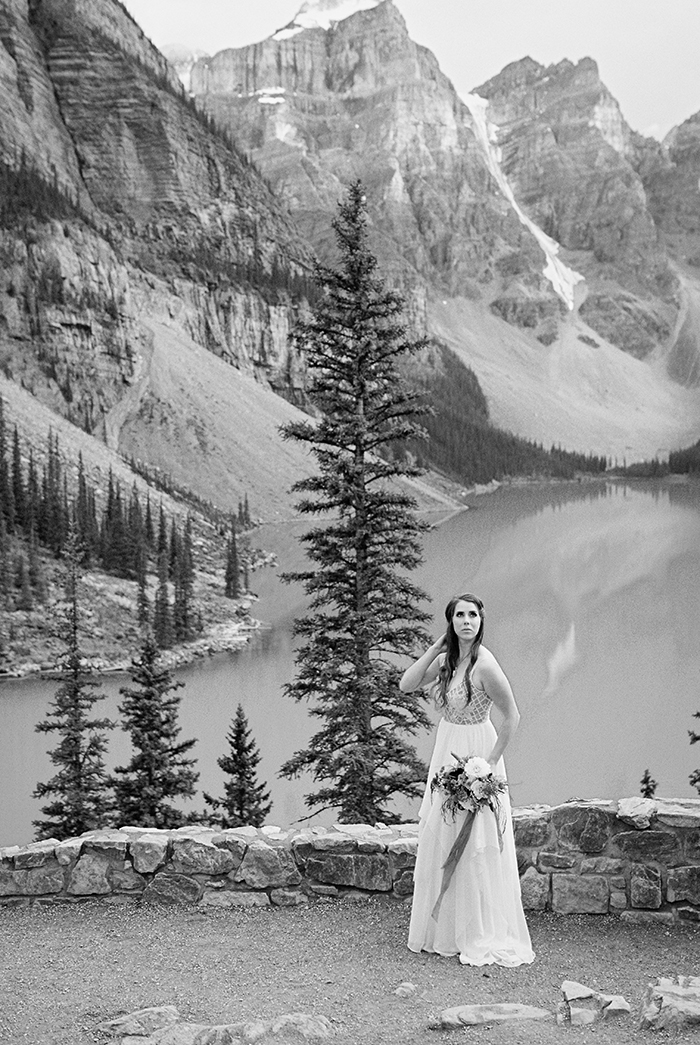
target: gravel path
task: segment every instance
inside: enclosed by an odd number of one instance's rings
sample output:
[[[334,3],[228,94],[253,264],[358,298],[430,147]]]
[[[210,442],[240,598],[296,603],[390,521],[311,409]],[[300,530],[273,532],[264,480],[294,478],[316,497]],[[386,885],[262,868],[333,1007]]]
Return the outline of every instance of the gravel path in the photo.
[[[386,899],[320,901],[301,909],[245,909],[203,913],[200,909],[113,905],[102,903],[0,908],[0,1042],[4,1045],[88,1045],[103,1040],[95,1031],[99,1021],[149,1005],[175,1004],[184,1019],[209,1023],[268,1018],[295,1011],[327,1016],[337,1029],[337,1045],[419,1045],[460,1040],[541,1045],[575,1039],[620,1045],[650,1038],[662,1044],[666,1035],[636,1032],[636,1010],[647,982],[660,975],[700,974],[700,927],[694,925],[633,927],[609,917],[536,915],[528,918],[537,956],[534,965],[517,969],[461,967],[457,960],[410,953],[406,947],[409,907]],[[568,977],[608,993],[622,993],[634,1008],[635,1017],[586,1029],[558,1028],[552,1021],[439,1033],[428,1029],[444,1008],[465,1003],[511,1001],[555,1009],[562,981]],[[417,992],[405,999],[393,992],[403,980],[416,984]],[[675,1041],[698,1040],[689,1034]]]

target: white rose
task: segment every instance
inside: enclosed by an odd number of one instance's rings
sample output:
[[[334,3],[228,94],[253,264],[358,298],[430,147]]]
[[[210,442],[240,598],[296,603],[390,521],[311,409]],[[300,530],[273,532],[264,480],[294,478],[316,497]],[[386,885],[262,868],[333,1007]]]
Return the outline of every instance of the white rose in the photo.
[[[464,768],[469,777],[473,779],[480,779],[491,775],[492,769],[487,760],[478,756],[473,756],[467,760]]]

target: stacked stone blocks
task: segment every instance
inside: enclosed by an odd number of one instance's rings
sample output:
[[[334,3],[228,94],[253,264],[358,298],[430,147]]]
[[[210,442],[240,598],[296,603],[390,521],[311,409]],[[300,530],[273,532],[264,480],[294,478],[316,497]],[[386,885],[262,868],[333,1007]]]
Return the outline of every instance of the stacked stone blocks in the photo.
[[[555,807],[531,807],[514,811],[514,826],[525,909],[550,910],[559,913],[620,914],[623,919],[634,922],[671,922],[678,918],[700,921],[700,799],[670,801],[633,798],[618,802],[574,801]]]
[[[50,840],[0,849],[0,904],[70,901],[100,897],[113,902],[139,901],[227,908],[242,906],[292,906],[323,897],[383,895],[406,901],[412,894],[418,827],[414,824],[396,826],[344,825],[288,830],[272,827],[217,830],[196,825],[170,832],[133,827],[93,832],[65,841]],[[679,918],[700,921],[700,799],[669,802],[631,799],[619,802],[573,801],[554,807],[537,806],[514,810],[514,826],[524,908],[560,913],[617,914],[630,921],[673,921]]]

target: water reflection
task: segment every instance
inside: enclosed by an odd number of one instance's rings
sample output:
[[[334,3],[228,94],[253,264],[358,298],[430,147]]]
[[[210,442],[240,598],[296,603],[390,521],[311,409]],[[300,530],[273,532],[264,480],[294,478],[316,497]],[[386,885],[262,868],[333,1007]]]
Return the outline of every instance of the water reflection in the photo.
[[[618,796],[637,793],[642,772],[648,766],[665,795],[693,795],[687,777],[699,760],[686,735],[700,702],[700,494],[697,487],[599,484],[511,488],[474,500],[472,509],[447,519],[426,534],[425,561],[415,579],[431,595],[435,635],[442,626],[443,605],[455,590],[472,590],[482,596],[487,606],[487,640],[512,680],[523,715],[520,731],[506,758],[515,802],[559,802],[569,797]],[[284,684],[294,676],[292,621],[302,610],[305,598],[299,586],[280,584],[277,570],[268,569],[253,577],[259,600],[255,614],[272,626],[261,630],[243,653],[200,662],[178,674],[183,681],[182,738],[196,736],[201,789],[220,795],[224,780],[215,760],[224,753],[225,735],[240,700],[262,753],[260,773],[272,790],[274,821],[286,825],[305,815],[303,798],[308,781],[279,781],[277,767],[306,742],[314,728],[305,708],[282,696]],[[51,683],[28,682],[0,684],[0,711],[3,717],[0,754],[6,798],[0,805],[0,845],[30,840],[38,805],[30,797],[33,786],[51,772],[45,737],[33,732],[54,692]],[[287,524],[264,528],[258,543],[277,551],[282,569],[295,570],[305,561],[297,539],[303,525]],[[116,730],[109,743],[112,765],[128,757],[126,737]],[[107,713],[116,717],[120,679],[106,679]],[[427,759],[432,739],[428,734],[418,739],[419,753]]]

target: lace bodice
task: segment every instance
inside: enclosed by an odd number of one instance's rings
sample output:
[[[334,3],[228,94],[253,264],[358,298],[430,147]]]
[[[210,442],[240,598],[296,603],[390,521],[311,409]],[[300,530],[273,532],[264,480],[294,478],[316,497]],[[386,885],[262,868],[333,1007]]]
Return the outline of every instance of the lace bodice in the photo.
[[[476,686],[472,687],[472,701],[467,704],[467,691],[466,682],[463,677],[458,683],[451,685],[446,694],[446,704],[443,710],[443,716],[445,720],[453,724],[464,725],[480,724],[488,720],[492,702],[485,690]]]

